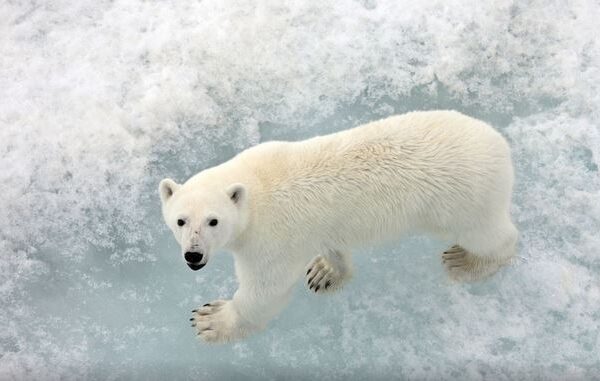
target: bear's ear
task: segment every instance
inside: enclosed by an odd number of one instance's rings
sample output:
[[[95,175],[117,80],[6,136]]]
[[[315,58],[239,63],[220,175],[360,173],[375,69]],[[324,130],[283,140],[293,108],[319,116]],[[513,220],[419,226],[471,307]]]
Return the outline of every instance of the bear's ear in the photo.
[[[232,201],[232,202],[236,204],[240,204],[245,201],[247,195],[247,191],[245,186],[244,185],[239,183],[237,183],[230,185],[227,189],[227,194]]]
[[[175,192],[180,186],[179,184],[172,180],[167,178],[162,180],[159,185],[159,192],[161,199],[161,200],[164,204]]]

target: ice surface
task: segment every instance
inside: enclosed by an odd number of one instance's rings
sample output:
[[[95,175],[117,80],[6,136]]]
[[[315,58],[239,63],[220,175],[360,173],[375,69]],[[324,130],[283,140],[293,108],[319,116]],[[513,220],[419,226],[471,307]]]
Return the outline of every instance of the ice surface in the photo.
[[[600,5],[594,0],[536,1],[351,1],[325,2],[199,1],[195,2],[34,0],[0,2],[0,225],[0,379],[188,379],[387,379],[600,379],[600,88]],[[512,143],[517,176],[514,217],[521,231],[518,262],[484,283],[473,285],[452,285],[443,274],[438,254],[447,244],[418,236],[355,255],[357,275],[350,285],[334,297],[311,296],[300,284],[291,304],[266,332],[234,345],[208,346],[198,342],[188,324],[189,311],[205,302],[232,294],[236,286],[230,255],[219,255],[203,271],[191,273],[179,258],[179,250],[160,218],[156,185],[161,178],[169,176],[182,181],[202,169],[223,161],[247,147],[269,139],[297,139],[339,130],[395,113],[433,108],[454,108],[493,123]]]

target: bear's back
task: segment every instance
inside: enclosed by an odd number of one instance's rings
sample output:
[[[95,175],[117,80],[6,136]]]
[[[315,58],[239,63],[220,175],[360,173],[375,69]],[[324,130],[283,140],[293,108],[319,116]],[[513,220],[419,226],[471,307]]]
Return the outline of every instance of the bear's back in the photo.
[[[428,214],[435,213],[435,219],[451,219],[456,205],[481,207],[490,203],[496,189],[512,187],[512,171],[508,146],[499,134],[484,123],[456,112],[445,111],[411,113],[392,117],[340,132],[297,142],[271,142],[255,147],[237,157],[246,173],[251,173],[261,186],[255,198],[256,210],[267,211],[262,217],[281,227],[297,218],[317,221],[314,234],[335,235],[334,231],[350,231],[354,234],[371,236],[383,230],[397,231],[397,224],[406,225],[411,219],[428,222]],[[363,221],[388,221],[368,229]]]

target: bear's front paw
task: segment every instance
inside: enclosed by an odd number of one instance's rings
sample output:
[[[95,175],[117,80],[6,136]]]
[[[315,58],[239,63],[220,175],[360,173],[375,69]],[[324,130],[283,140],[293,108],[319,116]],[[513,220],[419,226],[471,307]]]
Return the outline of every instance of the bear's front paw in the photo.
[[[190,320],[195,328],[198,336],[207,342],[216,343],[230,342],[244,337],[246,333],[239,323],[240,320],[231,300],[218,300],[204,305],[197,309],[193,310],[193,316]]]
[[[308,269],[306,273],[307,285],[312,292],[319,293],[323,293],[339,289],[345,282],[346,278],[342,272],[323,256],[318,256],[311,261],[312,262],[308,265]]]

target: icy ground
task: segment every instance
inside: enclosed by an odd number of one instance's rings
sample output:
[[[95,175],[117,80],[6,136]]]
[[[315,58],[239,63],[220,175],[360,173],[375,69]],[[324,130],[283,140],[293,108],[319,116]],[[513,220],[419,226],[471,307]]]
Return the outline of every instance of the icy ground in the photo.
[[[165,379],[337,379],[600,380],[600,43],[600,5],[596,0],[400,1],[188,1],[5,0],[0,2],[0,380]],[[297,139],[351,127],[380,117],[413,109],[454,108],[494,124],[512,144],[517,176],[513,213],[521,232],[518,263],[485,282],[473,285],[452,285],[442,271],[439,254],[448,244],[417,236],[355,256],[357,275],[350,285],[334,297],[316,297],[299,284],[292,303],[267,331],[235,345],[209,346],[196,341],[188,321],[190,310],[213,299],[229,296],[235,289],[231,256],[221,254],[200,272],[191,272],[181,260],[178,247],[160,217],[157,183],[166,176],[182,181],[202,169],[225,160],[246,147],[271,139]]]

